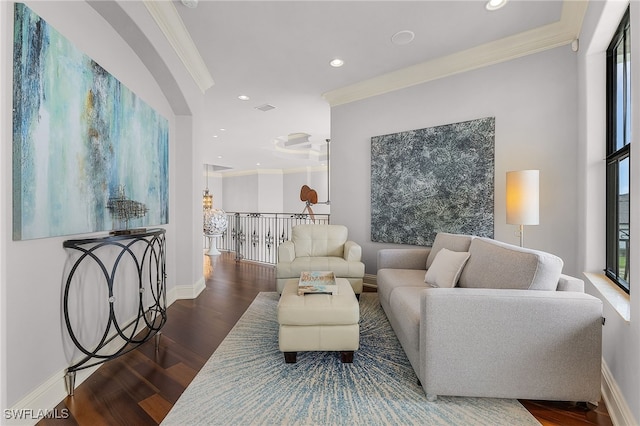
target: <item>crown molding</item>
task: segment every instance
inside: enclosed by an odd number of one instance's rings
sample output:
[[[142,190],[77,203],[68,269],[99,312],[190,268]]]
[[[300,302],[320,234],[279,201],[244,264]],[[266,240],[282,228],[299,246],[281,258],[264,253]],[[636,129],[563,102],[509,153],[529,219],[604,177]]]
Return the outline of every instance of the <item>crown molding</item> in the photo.
[[[564,0],[562,8],[561,17],[559,21],[459,52],[382,75],[347,86],[324,93],[323,96],[332,107],[387,93],[460,73],[503,62],[571,43],[578,38],[588,4],[587,0]]]
[[[200,89],[203,93],[212,86],[214,85],[214,81],[206,65],[185,26],[177,10],[172,1],[164,1],[144,0],[144,4],[147,9],[165,36]]]
[[[283,169],[249,169],[247,170],[237,170],[239,171],[232,170],[221,172],[220,174],[222,178],[235,177],[243,176],[262,175],[283,175]]]
[[[327,165],[323,166],[310,166],[293,168],[283,169],[257,169],[233,171],[218,172],[211,174],[211,176],[224,178],[257,175],[282,175],[312,172],[310,173],[323,172],[327,172]]]
[[[308,173],[312,173],[327,172],[328,169],[326,165],[322,166],[322,165],[318,166],[311,166],[292,168],[282,170],[284,174],[291,174]]]

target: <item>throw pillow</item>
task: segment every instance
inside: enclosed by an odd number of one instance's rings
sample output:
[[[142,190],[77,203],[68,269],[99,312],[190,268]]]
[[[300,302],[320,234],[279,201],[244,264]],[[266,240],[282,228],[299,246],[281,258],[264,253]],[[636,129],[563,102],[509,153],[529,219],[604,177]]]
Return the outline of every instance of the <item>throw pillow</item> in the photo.
[[[425,282],[433,287],[446,288],[452,288],[456,286],[459,277],[466,263],[470,256],[470,252],[456,252],[443,248],[439,250],[425,276]]]
[[[470,235],[439,232],[436,236],[432,245],[431,250],[427,258],[426,269],[429,269],[435,257],[442,248],[446,248],[452,251],[461,252],[467,252],[474,237]]]

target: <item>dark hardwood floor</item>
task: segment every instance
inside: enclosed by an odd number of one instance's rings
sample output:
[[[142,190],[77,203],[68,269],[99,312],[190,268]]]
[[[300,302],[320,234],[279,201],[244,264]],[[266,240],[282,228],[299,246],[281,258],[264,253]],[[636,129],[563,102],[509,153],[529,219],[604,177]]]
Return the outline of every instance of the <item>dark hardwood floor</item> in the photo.
[[[273,267],[246,262],[236,263],[233,256],[227,253],[213,258],[204,255],[206,288],[197,299],[176,301],[168,309],[168,320],[163,330],[159,351],[155,350],[153,339],[136,350],[104,364],[83,383],[76,388],[74,396],[65,398],[56,408],[57,413],[70,413],[67,418],[43,419],[37,425],[155,425],[159,424],[200,369],[219,345],[260,291],[275,291],[275,272]],[[603,402],[594,410],[561,402],[534,401],[520,401],[543,425],[612,425],[611,420]]]

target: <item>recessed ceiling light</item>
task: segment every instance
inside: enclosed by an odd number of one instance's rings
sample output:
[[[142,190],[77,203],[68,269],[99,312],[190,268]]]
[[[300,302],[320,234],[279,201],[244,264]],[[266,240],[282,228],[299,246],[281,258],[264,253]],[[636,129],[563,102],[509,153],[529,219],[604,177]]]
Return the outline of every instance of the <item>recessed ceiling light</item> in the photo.
[[[415,36],[415,35],[412,31],[408,30],[403,30],[394,34],[391,38],[392,42],[396,45],[405,45],[410,43],[414,40]]]
[[[344,65],[344,61],[342,59],[336,58],[330,61],[330,65],[333,67],[340,67]]]
[[[256,166],[260,166],[261,165],[258,161],[258,163],[256,163]]]
[[[219,136],[217,135],[212,135],[213,138],[217,138]]]
[[[225,128],[221,128],[218,130],[222,131],[226,131],[226,129]]]
[[[499,9],[506,5],[506,4],[508,0],[489,0],[486,4],[485,8],[490,11],[494,11]]]
[[[239,95],[238,98],[239,99],[243,101],[248,101],[250,99],[249,96],[245,95]]]
[[[222,159],[224,157],[222,155],[218,155],[217,157],[218,159]]]

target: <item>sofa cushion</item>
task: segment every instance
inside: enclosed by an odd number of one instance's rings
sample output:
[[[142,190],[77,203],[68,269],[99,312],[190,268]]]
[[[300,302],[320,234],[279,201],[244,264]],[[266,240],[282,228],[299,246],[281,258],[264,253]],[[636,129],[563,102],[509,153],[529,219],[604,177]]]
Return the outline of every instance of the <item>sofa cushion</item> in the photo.
[[[391,296],[389,306],[394,313],[397,319],[395,332],[409,358],[413,358],[410,354],[419,354],[420,343],[421,295],[426,288],[416,287],[399,287],[394,290]],[[417,366],[417,360],[412,360],[412,365]]]
[[[425,270],[407,269],[380,269],[377,273],[377,290],[379,299],[385,302],[386,305],[389,305],[391,296],[395,289],[403,287],[417,287],[421,289],[425,289],[429,286],[424,282]]]
[[[329,256],[344,257],[344,245],[347,240],[348,234],[348,230],[345,226],[339,225],[311,224],[301,224],[293,227],[291,240],[295,246],[295,257],[302,257]]]
[[[425,275],[425,282],[433,287],[447,288],[451,288],[455,287],[465,264],[470,256],[469,252],[458,252],[452,251],[446,248],[442,248],[435,257],[433,262]]]
[[[479,288],[514,289],[547,290],[556,290],[563,265],[562,261],[559,257],[545,252],[523,248],[486,238],[474,238],[469,248],[470,257],[462,272],[458,283],[458,287]]]
[[[468,252],[471,242],[474,237],[469,235],[445,233],[443,232],[438,232],[435,238],[430,252],[427,258],[426,267],[425,269],[429,269],[439,251],[443,248],[447,248],[449,250],[457,252]]]

